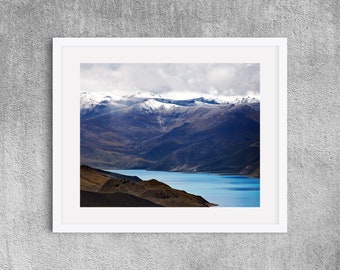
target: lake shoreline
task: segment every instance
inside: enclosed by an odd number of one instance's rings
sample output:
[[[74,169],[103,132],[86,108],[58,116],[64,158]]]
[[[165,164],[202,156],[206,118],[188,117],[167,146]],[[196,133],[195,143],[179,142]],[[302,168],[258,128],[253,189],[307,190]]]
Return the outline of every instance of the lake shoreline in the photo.
[[[260,179],[240,174],[231,174],[208,172],[184,172],[140,170],[108,170],[111,172],[119,173],[138,177],[144,181],[147,181],[151,179],[156,179],[161,182],[166,184],[175,189],[180,190],[203,197],[208,201],[218,205],[220,207],[260,207]]]
[[[141,168],[126,169],[110,168],[104,167],[106,168],[98,168],[105,171],[122,171],[139,170],[143,170],[151,172],[167,172],[172,173],[170,172],[179,173],[199,174],[212,174],[230,176],[236,176],[254,178],[261,178],[258,176],[254,176],[250,174],[233,173],[228,171],[202,171],[176,170],[153,170]]]

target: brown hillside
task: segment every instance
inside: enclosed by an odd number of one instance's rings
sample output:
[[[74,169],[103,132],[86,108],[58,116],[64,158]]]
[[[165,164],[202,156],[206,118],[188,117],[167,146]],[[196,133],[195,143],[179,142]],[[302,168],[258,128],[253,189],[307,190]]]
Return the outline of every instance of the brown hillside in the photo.
[[[214,206],[214,204],[208,202],[200,196],[194,195],[180,190],[174,189],[167,185],[154,179],[147,181],[142,181],[137,177],[125,176],[127,175],[113,174],[82,165],[80,170],[81,180],[81,184],[80,185],[81,191],[92,192],[90,193],[81,193],[81,206],[105,206],[109,207],[116,206],[138,206],[139,203],[142,206],[155,206],[178,207],[205,207]],[[130,205],[126,200],[131,201]],[[99,203],[101,199],[103,203]]]

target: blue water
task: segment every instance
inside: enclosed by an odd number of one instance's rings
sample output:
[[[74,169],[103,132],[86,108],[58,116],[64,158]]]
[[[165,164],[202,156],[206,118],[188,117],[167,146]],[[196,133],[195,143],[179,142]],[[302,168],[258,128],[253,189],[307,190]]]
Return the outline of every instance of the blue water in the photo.
[[[251,178],[244,176],[239,176],[205,173],[189,173],[175,172],[157,171],[135,170],[110,170],[113,172],[133,176],[137,176],[143,180],[156,179],[176,189],[183,190],[189,193],[201,196],[209,202],[217,204],[221,207],[260,207],[260,178]]]

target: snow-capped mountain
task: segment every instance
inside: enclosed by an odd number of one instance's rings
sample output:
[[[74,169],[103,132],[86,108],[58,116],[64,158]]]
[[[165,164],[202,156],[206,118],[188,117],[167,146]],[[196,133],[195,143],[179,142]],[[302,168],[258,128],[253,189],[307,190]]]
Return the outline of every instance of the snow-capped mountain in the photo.
[[[115,96],[110,93],[90,92],[81,92],[80,97],[80,106],[81,110],[90,110],[98,106],[106,106],[112,109],[119,109],[133,105],[136,110],[145,110],[150,112],[154,112],[158,110],[163,111],[168,111],[178,109],[179,107],[194,106],[210,106],[214,105],[237,104],[246,104],[259,102],[258,97],[243,96],[221,97],[200,97],[183,100],[162,98],[161,96],[156,96],[150,93],[142,93],[138,92],[132,95],[119,95]]]
[[[81,92],[80,95],[80,108],[83,109],[90,109],[98,105],[98,104],[115,105],[115,106],[119,104],[121,99],[121,97],[116,97],[106,93],[94,92]]]
[[[163,111],[169,111],[177,109],[177,108],[181,106],[174,104],[161,102],[156,99],[148,99],[140,103],[137,103],[134,108],[138,110],[146,111],[150,112]]]

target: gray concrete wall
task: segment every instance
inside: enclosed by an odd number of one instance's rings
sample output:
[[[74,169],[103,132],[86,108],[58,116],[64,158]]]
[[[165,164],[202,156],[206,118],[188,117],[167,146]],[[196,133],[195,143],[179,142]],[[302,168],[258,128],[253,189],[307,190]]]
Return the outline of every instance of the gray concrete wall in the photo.
[[[340,3],[335,1],[215,1],[211,0],[185,1],[132,1],[50,1],[0,0],[0,221],[0,269],[309,269],[339,269],[339,173],[340,169],[339,138],[340,104],[339,94],[340,61],[339,53]],[[51,58],[52,37],[288,37],[288,177],[289,233],[285,234],[51,234],[52,144],[52,85]]]

